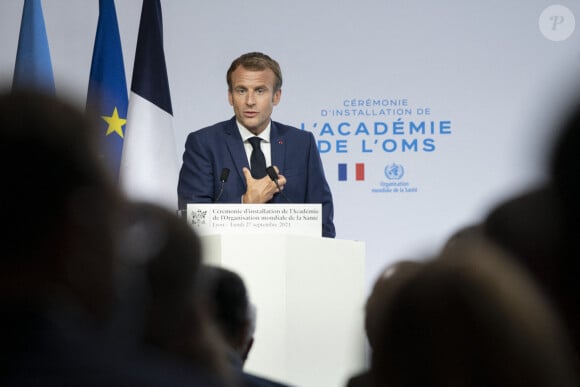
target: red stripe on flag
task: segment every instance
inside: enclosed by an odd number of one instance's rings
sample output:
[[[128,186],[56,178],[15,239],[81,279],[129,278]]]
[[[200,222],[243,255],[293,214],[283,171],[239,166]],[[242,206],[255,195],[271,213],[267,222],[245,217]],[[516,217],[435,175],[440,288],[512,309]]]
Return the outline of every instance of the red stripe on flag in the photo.
[[[365,179],[365,172],[364,163],[356,163],[356,179],[357,181],[361,181]]]

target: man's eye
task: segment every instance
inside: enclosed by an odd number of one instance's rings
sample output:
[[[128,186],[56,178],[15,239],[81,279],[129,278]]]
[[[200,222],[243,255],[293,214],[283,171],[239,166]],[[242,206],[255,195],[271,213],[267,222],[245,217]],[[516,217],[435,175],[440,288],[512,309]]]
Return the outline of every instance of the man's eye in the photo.
[[[245,94],[246,90],[242,89],[236,89],[236,93],[239,94]]]

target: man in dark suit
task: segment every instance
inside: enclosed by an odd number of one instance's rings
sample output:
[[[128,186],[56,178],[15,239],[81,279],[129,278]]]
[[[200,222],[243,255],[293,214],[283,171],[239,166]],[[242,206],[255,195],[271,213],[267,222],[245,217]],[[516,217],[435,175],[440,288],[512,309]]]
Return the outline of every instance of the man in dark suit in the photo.
[[[189,203],[209,203],[213,202],[232,203],[322,203],[322,236],[335,237],[332,194],[326,180],[321,160],[313,133],[272,121],[271,114],[281,97],[282,75],[278,63],[265,54],[255,52],[245,54],[233,61],[227,73],[229,103],[233,106],[235,116],[230,119],[191,133],[187,137],[178,186],[179,206],[182,210]],[[272,165],[278,176],[277,181],[266,173],[266,165]],[[224,171],[232,171],[225,183]]]

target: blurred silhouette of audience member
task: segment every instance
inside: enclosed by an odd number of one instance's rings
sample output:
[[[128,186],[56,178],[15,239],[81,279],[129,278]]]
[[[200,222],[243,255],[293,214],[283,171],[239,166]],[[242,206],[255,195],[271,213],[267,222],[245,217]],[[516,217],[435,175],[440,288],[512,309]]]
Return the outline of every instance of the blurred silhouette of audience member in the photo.
[[[144,202],[131,202],[125,214],[125,227],[120,245],[121,267],[118,281],[121,289],[118,318],[113,328],[120,330],[125,338],[131,339],[143,346],[156,349],[184,367],[206,371],[215,381],[228,386],[235,384],[227,362],[225,343],[207,315],[201,307],[198,281],[202,259],[201,241],[195,232],[185,221],[166,209],[155,204]]]
[[[483,231],[485,236],[503,248],[525,268],[534,278],[542,289],[558,303],[561,298],[560,280],[565,268],[562,264],[563,245],[562,232],[563,234],[561,211],[559,207],[559,200],[552,187],[548,185],[542,185],[514,196],[496,205],[486,216],[483,223]]]
[[[442,248],[442,252],[446,252],[458,246],[462,246],[465,244],[469,244],[473,246],[474,243],[485,242],[486,238],[484,234],[483,225],[480,223],[471,223],[463,226],[454,231],[447,239],[444,244]]]
[[[380,318],[381,323],[372,363],[376,386],[524,386],[531,387],[576,386],[577,380],[573,368],[568,338],[559,320],[549,304],[527,274],[496,246],[490,243],[486,245],[479,242],[472,248],[464,244],[425,262],[414,275],[398,287]]]
[[[202,257],[201,241],[191,227],[182,219],[158,205],[144,202],[131,202],[125,215],[125,230],[120,245],[121,267],[118,282],[124,288],[120,293],[120,303],[116,306],[119,312],[113,328],[123,332],[122,336],[144,347],[158,350],[173,362],[195,370],[199,374],[205,374],[207,379],[225,386],[235,385],[225,354],[225,343],[209,318],[201,308],[198,280]]]
[[[222,267],[205,265],[202,272],[204,293],[206,297],[206,306],[215,323],[229,347],[228,354],[230,364],[241,379],[241,385],[245,387],[284,387],[288,385],[267,378],[249,373],[242,370],[254,342],[254,334],[256,326],[256,307],[250,302],[245,284],[238,274]]]
[[[578,363],[580,370],[580,280],[580,244],[577,239],[580,234],[580,156],[580,99],[578,99],[565,116],[560,125],[560,130],[556,137],[551,149],[549,168],[551,180],[557,197],[561,206],[563,253],[561,257],[561,273],[560,277],[562,293],[567,295],[565,310],[566,317],[576,348]]]
[[[118,216],[125,203],[98,156],[99,133],[84,113],[63,100],[31,92],[0,93],[0,165],[3,182],[0,201],[4,230],[2,234],[3,252],[0,262],[0,305],[2,312],[0,323],[3,361],[0,367],[0,386],[183,386],[199,380],[177,371],[177,367],[122,349],[105,335],[105,329],[112,315],[115,291],[116,237],[121,229]]]
[[[577,275],[580,264],[576,258],[580,255],[577,240],[580,230],[580,203],[578,199],[580,192],[580,182],[578,178],[580,174],[580,160],[578,156],[580,149],[580,98],[566,114],[560,124],[560,128],[550,149],[549,170],[555,193],[561,201],[563,208],[564,231],[569,255],[573,255],[571,263]]]
[[[564,323],[575,347],[578,368],[580,371],[580,338],[578,313],[577,294],[580,290],[575,286],[575,278],[571,278],[572,267],[568,262],[565,240],[565,227],[561,202],[556,191],[549,183],[521,193],[500,203],[488,213],[484,221],[484,235],[507,251],[522,267],[528,271],[541,289],[553,304]]]
[[[376,280],[365,305],[365,318],[364,320],[365,330],[371,352],[371,356],[377,341],[377,337],[381,328],[381,322],[379,316],[389,303],[392,296],[400,285],[414,274],[421,265],[421,262],[410,260],[400,260],[388,265],[381,273]],[[353,376],[347,382],[347,387],[360,387],[373,386],[372,370],[368,369]]]
[[[528,270],[551,301],[564,322],[575,350],[576,367],[580,373],[580,283],[577,279],[580,273],[580,253],[577,240],[580,230],[580,205],[577,199],[580,192],[578,178],[580,171],[580,159],[577,154],[580,149],[580,105],[577,104],[564,116],[549,153],[550,157],[548,164],[550,176],[548,181],[503,201],[490,211],[484,221],[484,234],[510,253]]]
[[[117,381],[113,371],[104,373],[105,364],[91,338],[98,324],[107,318],[112,297],[114,214],[120,198],[97,159],[96,136],[91,125],[81,113],[64,102],[46,96],[25,92],[0,95],[0,165],[3,182],[0,203],[3,223],[2,244],[4,250],[0,264],[0,297],[3,314],[1,323],[3,360],[0,376],[0,385],[24,385],[38,383],[45,385],[92,384]]]

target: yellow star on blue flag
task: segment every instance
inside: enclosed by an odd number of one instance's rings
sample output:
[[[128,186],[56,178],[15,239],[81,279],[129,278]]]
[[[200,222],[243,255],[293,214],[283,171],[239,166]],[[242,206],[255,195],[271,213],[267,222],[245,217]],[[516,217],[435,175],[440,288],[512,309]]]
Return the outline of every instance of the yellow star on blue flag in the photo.
[[[111,116],[103,116],[101,117],[104,121],[108,123],[107,131],[106,132],[106,136],[113,134],[111,133],[116,133],[119,137],[124,138],[123,131],[123,127],[127,120],[119,117],[117,107],[115,107],[113,112]]]
[[[118,178],[124,140],[123,126],[126,122],[128,103],[128,95],[121,43],[115,8],[114,0],[99,0],[99,15],[92,59],[87,99],[87,109],[89,113],[94,114],[102,126],[103,142],[102,156],[114,177]]]

